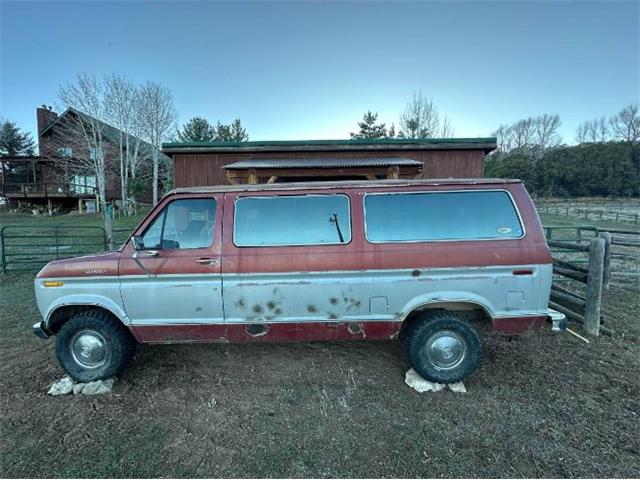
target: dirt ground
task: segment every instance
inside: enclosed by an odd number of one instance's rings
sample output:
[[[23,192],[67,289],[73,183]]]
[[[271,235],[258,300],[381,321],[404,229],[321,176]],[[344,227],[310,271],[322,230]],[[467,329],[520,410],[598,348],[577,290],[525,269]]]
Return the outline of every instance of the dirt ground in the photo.
[[[0,277],[0,477],[640,477],[639,297],[636,293],[616,289],[607,296],[606,303],[627,306],[609,324],[622,334],[615,339],[602,337],[587,345],[568,334],[554,335],[545,330],[513,339],[485,333],[485,357],[481,368],[465,382],[468,394],[444,392],[418,394],[403,383],[408,367],[400,342],[251,345],[142,346],[134,362],[108,395],[51,397],[45,393],[52,382],[64,374],[54,358],[52,341],[42,341],[31,334],[31,324],[38,319],[32,288],[32,274],[8,274]]]

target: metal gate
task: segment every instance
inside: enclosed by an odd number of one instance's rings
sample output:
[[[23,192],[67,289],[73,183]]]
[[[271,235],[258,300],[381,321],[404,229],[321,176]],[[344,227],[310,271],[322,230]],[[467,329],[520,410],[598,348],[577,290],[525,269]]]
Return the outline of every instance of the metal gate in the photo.
[[[48,226],[30,226],[8,225],[0,229],[0,243],[2,267],[2,272],[25,270],[36,270],[51,260],[65,258],[98,251],[106,251],[108,247],[106,234],[104,228],[97,226],[68,226],[64,225]]]

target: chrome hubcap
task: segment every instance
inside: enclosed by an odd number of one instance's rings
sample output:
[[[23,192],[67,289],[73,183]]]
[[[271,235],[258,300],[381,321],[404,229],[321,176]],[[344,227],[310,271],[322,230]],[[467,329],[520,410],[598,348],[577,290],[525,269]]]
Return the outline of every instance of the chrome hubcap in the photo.
[[[466,356],[467,349],[467,345],[463,337],[453,331],[446,330],[438,332],[430,337],[427,341],[425,347],[428,360],[436,369],[444,371],[453,369],[460,365]]]
[[[107,360],[107,353],[106,340],[99,332],[92,330],[84,330],[75,334],[70,343],[70,349],[72,357],[77,364],[87,369],[93,369],[98,368],[105,364]]]

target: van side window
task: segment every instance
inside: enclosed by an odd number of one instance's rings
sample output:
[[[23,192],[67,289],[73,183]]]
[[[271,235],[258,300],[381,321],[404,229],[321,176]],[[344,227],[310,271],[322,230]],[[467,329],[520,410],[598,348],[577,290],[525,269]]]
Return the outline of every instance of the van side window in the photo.
[[[211,246],[213,239],[216,210],[216,199],[184,199],[173,201],[166,206],[147,229],[143,235],[143,241],[145,249],[184,249],[205,248]]]
[[[345,244],[351,242],[351,225],[349,201],[347,195],[298,195],[296,196],[249,197],[238,198],[235,205],[234,242],[237,246],[272,246],[334,244]]]
[[[503,191],[469,191],[467,192],[443,192],[396,194],[370,194],[365,197],[366,237],[369,242],[408,242],[454,240],[509,239],[522,237],[523,229],[515,208],[509,195]]]

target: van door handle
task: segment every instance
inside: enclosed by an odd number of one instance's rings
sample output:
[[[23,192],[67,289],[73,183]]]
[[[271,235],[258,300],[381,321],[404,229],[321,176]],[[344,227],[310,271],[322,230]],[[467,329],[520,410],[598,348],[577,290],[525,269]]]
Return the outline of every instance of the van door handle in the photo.
[[[205,258],[200,258],[196,260],[196,263],[200,264],[215,265],[219,265],[220,261],[221,260],[217,257],[203,257]]]

